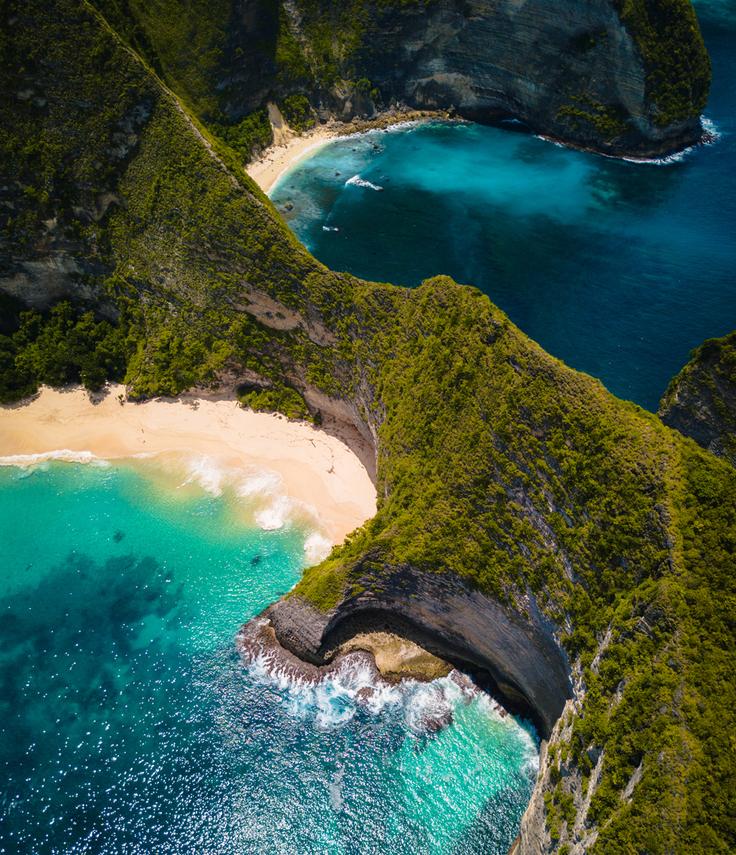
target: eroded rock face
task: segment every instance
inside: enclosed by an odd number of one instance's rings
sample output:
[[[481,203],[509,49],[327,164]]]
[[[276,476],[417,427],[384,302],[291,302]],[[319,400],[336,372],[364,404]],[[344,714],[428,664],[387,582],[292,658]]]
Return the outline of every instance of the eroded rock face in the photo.
[[[736,332],[722,338],[709,340],[695,350],[691,360],[673,380],[660,404],[659,415],[666,424],[693,439],[705,448],[736,466]]]
[[[328,661],[347,639],[366,630],[391,631],[415,640],[424,648],[442,658],[483,674],[507,705],[532,717],[544,738],[550,734],[572,690],[567,659],[555,640],[553,627],[541,616],[532,600],[527,598],[527,613],[522,615],[495,602],[449,573],[430,574],[414,571],[410,568],[396,568],[368,581],[365,590],[346,596],[331,612],[323,613],[296,596],[275,603],[265,614],[283,647],[303,660],[318,664]]]
[[[669,8],[668,13],[653,7],[646,12],[665,48],[668,37],[678,41],[684,52],[697,59],[687,71],[693,74],[690,91],[675,109],[657,89],[651,66],[635,28],[623,23],[618,3],[607,0],[566,0],[565,4],[542,0],[429,0],[393,6],[372,7],[360,35],[360,47],[349,59],[353,78],[364,77],[378,89],[384,101],[395,100],[420,108],[455,108],[465,117],[486,120],[510,115],[528,124],[533,130],[582,146],[616,154],[655,156],[695,143],[702,134],[699,116],[707,94],[708,62],[697,28],[682,30],[694,39],[691,45],[682,45],[682,33],[673,31],[671,15],[692,12],[688,4]],[[292,18],[292,26],[308,35],[315,21],[305,12]]]

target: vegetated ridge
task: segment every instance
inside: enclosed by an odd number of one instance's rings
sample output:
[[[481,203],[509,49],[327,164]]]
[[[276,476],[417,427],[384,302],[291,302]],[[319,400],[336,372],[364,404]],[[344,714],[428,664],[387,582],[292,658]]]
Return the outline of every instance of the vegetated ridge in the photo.
[[[659,418],[610,395],[599,382],[567,368],[532,342],[477,290],[437,277],[410,291],[328,271],[305,251],[242,169],[242,159],[190,105],[192,97],[144,51],[143,35],[81,0],[7,2],[2,13],[2,244],[0,248],[0,286],[5,294],[0,334],[0,388],[5,401],[26,396],[39,384],[81,380],[94,389],[107,377],[126,381],[132,396],[174,395],[199,385],[229,386],[248,403],[353,428],[375,449],[379,512],[269,613],[281,640],[318,659],[332,634],[365,616],[397,621],[406,632],[422,632],[458,659],[488,673],[505,697],[529,708],[547,739],[536,789],[517,843],[518,852],[729,852],[735,847],[731,740],[734,727],[733,558],[736,542],[736,470],[662,424]]]

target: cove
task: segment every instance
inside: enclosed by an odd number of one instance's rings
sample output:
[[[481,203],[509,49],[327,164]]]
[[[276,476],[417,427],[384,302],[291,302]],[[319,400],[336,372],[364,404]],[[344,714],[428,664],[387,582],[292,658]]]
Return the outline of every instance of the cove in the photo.
[[[298,237],[325,265],[369,279],[413,286],[440,272],[484,291],[522,330],[567,364],[600,378],[613,393],[654,411],[671,377],[684,365],[691,349],[706,339],[732,331],[735,317],[736,221],[736,16],[727,3],[700,3],[696,5],[713,62],[714,82],[707,115],[720,135],[716,142],[662,165],[623,162],[560,147],[529,135],[513,124],[501,128],[436,122],[341,139],[326,146],[288,172],[274,187],[270,196]]]
[[[291,685],[243,664],[233,642],[241,625],[291,588],[301,575],[307,532],[293,524],[269,533],[245,524],[233,492],[212,495],[192,484],[185,491],[169,489],[146,473],[146,466],[52,463],[26,468],[0,467],[0,542],[3,546],[0,606],[0,767],[4,776],[0,809],[0,852],[397,853],[505,853],[515,836],[534,782],[538,763],[536,737],[529,726],[498,713],[485,697],[466,701],[447,680],[385,691],[369,709],[355,702],[359,673],[320,687]],[[433,703],[439,692],[452,706],[453,723],[435,734],[425,731],[417,713]]]

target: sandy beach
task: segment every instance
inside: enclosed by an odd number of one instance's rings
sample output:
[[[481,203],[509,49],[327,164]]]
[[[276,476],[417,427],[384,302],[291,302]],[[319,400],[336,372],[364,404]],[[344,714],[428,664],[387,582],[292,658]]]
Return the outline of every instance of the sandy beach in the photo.
[[[281,175],[301,160],[329,142],[346,134],[346,125],[327,125],[318,127],[302,136],[295,135],[282,137],[280,142],[270,147],[262,157],[250,164],[247,168],[248,173],[264,192],[268,193]]]
[[[279,178],[300,161],[331,141],[340,138],[368,132],[372,130],[384,129],[430,119],[450,119],[449,115],[441,111],[420,110],[397,113],[384,113],[373,119],[357,119],[347,123],[333,121],[325,125],[320,125],[300,136],[295,134],[284,122],[280,114],[270,105],[270,110],[274,135],[274,144],[267,149],[260,158],[247,166],[247,172],[267,195]]]
[[[45,388],[27,405],[0,408],[0,464],[31,465],[45,458],[87,461],[96,458],[112,461],[150,457],[167,465],[176,487],[197,484],[215,495],[229,488],[246,500],[256,501],[255,522],[265,529],[276,529],[295,518],[314,526],[316,532],[305,548],[311,561],[321,559],[330,546],[341,542],[346,535],[375,514],[377,494],[365,468],[345,443],[305,423],[291,422],[279,416],[243,410],[235,401],[186,399],[149,401],[139,404],[125,401],[123,386],[114,386],[104,398],[94,404],[83,389],[60,390]]]

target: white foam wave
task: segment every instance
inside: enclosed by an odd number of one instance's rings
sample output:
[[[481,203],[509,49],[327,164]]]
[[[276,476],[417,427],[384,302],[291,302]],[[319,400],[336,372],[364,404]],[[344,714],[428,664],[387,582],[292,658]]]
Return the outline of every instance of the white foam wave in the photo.
[[[269,495],[278,491],[282,486],[282,479],[277,473],[265,470],[261,471],[254,471],[243,479],[236,488],[236,494],[242,498],[251,498],[257,496]]]
[[[251,656],[247,666],[252,678],[261,683],[273,686],[283,695],[283,702],[290,715],[305,720],[312,720],[318,729],[337,729],[352,720],[359,707],[376,716],[390,709],[401,715],[408,730],[418,735],[439,730],[451,723],[456,706],[474,701],[481,703],[489,716],[499,719],[506,718],[507,713],[494,699],[480,692],[468,677],[453,670],[449,676],[426,683],[408,679],[394,685],[385,681],[376,670],[372,658],[360,652],[345,655],[334,670],[318,678],[299,675],[287,664],[263,651]]]
[[[259,510],[255,513],[255,519],[258,526],[265,531],[274,531],[284,528],[291,520],[296,503],[287,496],[281,495],[274,498],[266,507]]]
[[[204,455],[191,458],[187,461],[188,474],[181,486],[196,483],[212,496],[218,497],[222,495],[225,478],[225,470],[212,458]]]
[[[98,465],[105,468],[110,465],[108,461],[98,457],[89,451],[76,451],[68,449],[60,449],[41,453],[0,456],[0,466],[7,466],[28,467],[55,461]]]
[[[339,227],[332,227],[323,225],[321,229],[325,232],[329,232],[334,233],[339,232]]]
[[[303,547],[306,559],[309,565],[317,564],[327,558],[331,551],[332,547],[331,541],[319,532],[312,532],[306,539]]]
[[[367,180],[360,177],[361,176],[357,174],[345,182],[345,186],[356,186],[380,192],[384,189],[382,186],[374,184]]]

